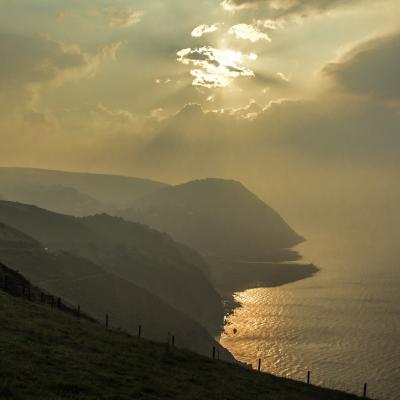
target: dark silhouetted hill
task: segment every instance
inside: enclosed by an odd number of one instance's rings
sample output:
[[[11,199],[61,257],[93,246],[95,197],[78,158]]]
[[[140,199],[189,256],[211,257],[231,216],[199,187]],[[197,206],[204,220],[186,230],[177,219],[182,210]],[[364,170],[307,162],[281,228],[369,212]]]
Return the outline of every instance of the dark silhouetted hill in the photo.
[[[199,255],[174,241],[168,236],[140,224],[125,221],[120,218],[102,215],[86,218],[77,218],[48,211],[36,207],[13,202],[0,201],[0,221],[32,237],[52,252],[66,252],[85,259],[100,266],[105,270],[112,273],[145,289],[206,327],[214,335],[222,323],[224,311],[220,297],[206,277],[207,264]]]
[[[110,325],[133,333],[137,332],[139,324],[143,326],[143,335],[150,339],[162,341],[167,337],[168,332],[174,333],[179,339],[182,346],[203,354],[209,354],[212,346],[216,346],[227,359],[233,359],[228,352],[215,342],[206,329],[185,314],[172,307],[150,292],[86,259],[64,251],[51,251],[43,247],[35,240],[4,224],[0,224],[0,261],[8,267],[20,273],[34,285],[64,299],[68,304],[81,305],[83,311],[100,321],[104,321],[105,315],[110,314]]]
[[[207,256],[215,256],[230,259],[241,259],[250,260],[279,258],[286,257],[285,250],[301,242],[302,238],[291,229],[281,216],[237,181],[214,179],[206,179],[189,182],[185,184],[172,187],[167,187],[140,199],[135,203],[135,207],[120,214],[125,218],[134,221],[142,222],[171,235],[174,239],[182,242],[200,251]]]

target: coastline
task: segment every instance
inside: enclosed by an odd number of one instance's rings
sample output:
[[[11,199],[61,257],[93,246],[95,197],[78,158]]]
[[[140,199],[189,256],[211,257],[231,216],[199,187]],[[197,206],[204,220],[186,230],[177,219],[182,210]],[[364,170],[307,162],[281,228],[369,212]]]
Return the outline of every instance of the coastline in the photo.
[[[218,259],[208,259],[210,267],[210,278],[213,285],[221,296],[223,300],[224,312],[224,321],[220,328],[220,334],[224,329],[227,317],[233,313],[237,308],[241,307],[241,303],[235,300],[234,295],[236,293],[255,288],[271,288],[285,285],[314,276],[320,269],[315,265],[311,263],[303,263],[295,261],[285,261],[281,262],[269,261],[230,261]]]

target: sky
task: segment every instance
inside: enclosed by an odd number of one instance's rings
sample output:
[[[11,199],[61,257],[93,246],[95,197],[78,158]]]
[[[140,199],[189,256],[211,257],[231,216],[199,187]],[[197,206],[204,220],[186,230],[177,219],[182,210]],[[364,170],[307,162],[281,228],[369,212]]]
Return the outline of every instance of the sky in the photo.
[[[151,178],[173,183],[210,176],[238,179],[300,224],[313,213],[328,214],[331,208],[340,205],[351,213],[365,203],[380,209],[385,203],[395,204],[400,197],[398,188],[400,145],[400,2],[396,0],[201,0],[194,2],[183,0],[97,0],[0,0],[0,165],[112,173]],[[308,211],[301,217],[298,208]]]

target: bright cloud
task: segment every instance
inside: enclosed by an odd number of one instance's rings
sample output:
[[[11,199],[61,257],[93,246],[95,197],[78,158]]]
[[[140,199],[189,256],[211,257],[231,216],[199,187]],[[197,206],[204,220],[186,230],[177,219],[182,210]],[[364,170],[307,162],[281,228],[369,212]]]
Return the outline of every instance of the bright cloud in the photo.
[[[247,40],[248,40],[254,43],[255,42],[262,40],[268,41],[272,41],[266,33],[262,32],[256,28],[254,26],[242,23],[243,24],[238,24],[231,27],[228,32],[233,35],[240,39]]]
[[[273,31],[278,29],[283,28],[284,24],[283,21],[279,20],[275,20],[267,19],[265,20],[258,20],[256,23],[257,28],[260,29],[270,30]]]
[[[201,37],[206,34],[211,33],[218,31],[221,24],[219,23],[215,23],[217,24],[210,25],[206,25],[204,24],[200,25],[193,29],[192,33],[191,31],[191,36],[194,37]]]
[[[180,50],[177,54],[178,58],[177,60],[183,64],[197,67],[189,72],[195,78],[193,82],[193,86],[201,86],[209,88],[216,87],[225,87],[229,85],[233,79],[240,77],[255,77],[254,72],[243,64],[247,61],[254,61],[257,57],[256,53],[244,54],[241,52],[228,49],[222,50],[208,46],[194,49],[189,48]]]

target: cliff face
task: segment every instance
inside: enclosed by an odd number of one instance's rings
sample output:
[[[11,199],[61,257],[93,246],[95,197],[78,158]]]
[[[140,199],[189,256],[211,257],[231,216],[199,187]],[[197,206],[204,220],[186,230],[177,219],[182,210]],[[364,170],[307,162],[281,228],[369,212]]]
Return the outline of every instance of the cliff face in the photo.
[[[134,207],[121,213],[124,218],[145,223],[169,234],[175,239],[185,243],[206,255],[232,259],[243,259],[252,260],[272,258],[282,251],[304,240],[292,230],[280,215],[238,182],[218,179],[206,179],[192,182],[177,186],[164,188],[140,199],[136,202]]]
[[[181,185],[173,186],[145,179],[109,175],[78,173],[21,168],[0,168],[0,180],[1,194],[6,199],[34,205],[57,212],[77,216],[86,216],[104,212],[121,216],[134,222],[142,222],[171,235],[174,239],[189,245],[205,255],[236,260],[241,259],[250,260],[285,259],[285,250],[302,241],[301,237],[295,233],[280,215],[237,181],[218,179],[207,179],[192,181]]]

